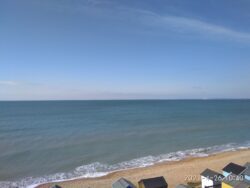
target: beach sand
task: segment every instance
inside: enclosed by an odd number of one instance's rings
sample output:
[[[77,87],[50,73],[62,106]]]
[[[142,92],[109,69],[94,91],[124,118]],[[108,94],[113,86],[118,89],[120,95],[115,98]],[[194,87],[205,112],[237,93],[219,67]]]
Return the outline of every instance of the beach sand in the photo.
[[[157,164],[152,166],[141,168],[120,171],[111,173],[105,176],[97,178],[88,178],[68,181],[56,183],[64,188],[111,188],[111,184],[116,180],[122,177],[126,178],[132,182],[136,185],[139,180],[145,178],[160,176],[164,176],[168,183],[170,188],[172,188],[181,183],[185,184],[189,181],[197,181],[201,180],[199,175],[204,169],[209,168],[221,172],[221,169],[230,162],[234,162],[243,165],[245,162],[250,161],[250,150],[239,150],[241,151],[226,152],[206,157],[198,158],[188,158],[184,160],[175,162],[165,162]],[[38,186],[38,188],[48,188],[55,184],[51,183]]]

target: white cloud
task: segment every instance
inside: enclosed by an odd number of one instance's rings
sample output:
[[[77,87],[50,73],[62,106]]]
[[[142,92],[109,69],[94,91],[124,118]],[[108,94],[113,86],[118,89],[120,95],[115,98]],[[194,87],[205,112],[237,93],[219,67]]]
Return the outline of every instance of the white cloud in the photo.
[[[0,85],[11,86],[19,85],[18,84],[18,82],[9,80],[0,80]]]

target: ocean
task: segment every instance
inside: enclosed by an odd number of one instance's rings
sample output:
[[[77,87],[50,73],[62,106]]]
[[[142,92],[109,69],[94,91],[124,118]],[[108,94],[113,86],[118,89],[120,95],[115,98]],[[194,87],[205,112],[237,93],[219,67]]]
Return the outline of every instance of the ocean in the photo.
[[[105,100],[101,101],[26,101],[0,102],[0,188],[23,187],[31,187],[37,184],[53,181],[59,181],[84,177],[93,177],[102,176],[111,172],[124,169],[147,166],[164,161],[172,161],[181,160],[188,157],[201,157],[220,152],[250,148],[250,100]]]

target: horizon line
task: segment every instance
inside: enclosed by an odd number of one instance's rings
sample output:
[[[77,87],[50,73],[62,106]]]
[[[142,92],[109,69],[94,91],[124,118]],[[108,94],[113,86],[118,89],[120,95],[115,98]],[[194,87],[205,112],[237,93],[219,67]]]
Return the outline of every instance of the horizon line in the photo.
[[[146,99],[137,98],[133,99],[45,99],[37,100],[39,99],[29,100],[0,100],[0,102],[38,102],[55,101],[154,101],[163,101],[163,100],[167,101],[186,100],[250,100],[250,98],[203,98],[185,98],[167,99],[163,99],[165,98],[159,99],[150,98]]]

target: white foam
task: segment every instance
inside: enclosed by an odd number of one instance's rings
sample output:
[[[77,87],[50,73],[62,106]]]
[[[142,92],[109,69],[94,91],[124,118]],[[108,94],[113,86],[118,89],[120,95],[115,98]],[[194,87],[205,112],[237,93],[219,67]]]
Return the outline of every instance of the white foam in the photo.
[[[98,162],[92,163],[87,165],[83,165],[76,168],[72,171],[64,173],[58,173],[51,175],[46,175],[42,177],[29,177],[13,182],[0,182],[0,188],[34,188],[38,185],[50,182],[59,182],[67,180],[72,180],[82,178],[92,178],[104,176],[112,172],[117,171],[128,169],[143,167],[149,166],[153,165],[157,163],[169,161],[178,161],[190,157],[205,157],[209,155],[228,151],[232,151],[244,149],[250,149],[250,141],[241,144],[231,143],[223,145],[219,145],[205,148],[198,148],[182,151],[173,152],[156,156],[148,156],[130,160],[119,163],[112,165],[103,164]]]

